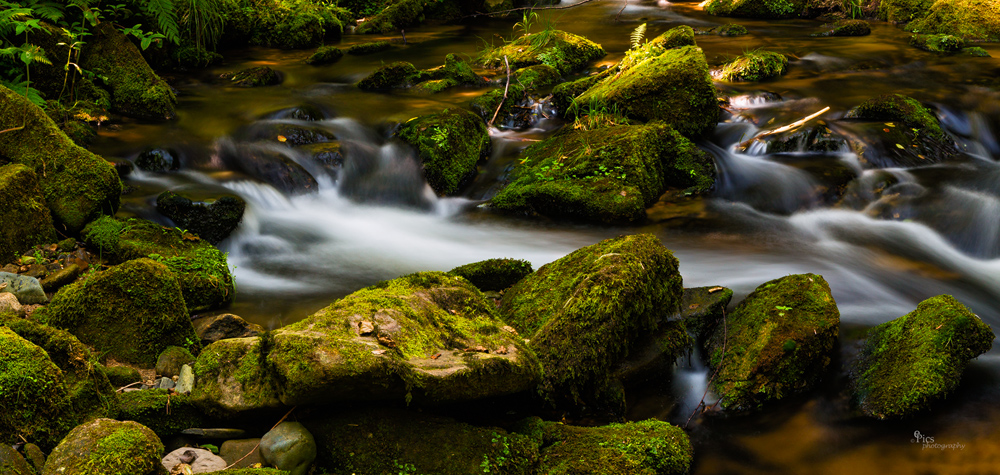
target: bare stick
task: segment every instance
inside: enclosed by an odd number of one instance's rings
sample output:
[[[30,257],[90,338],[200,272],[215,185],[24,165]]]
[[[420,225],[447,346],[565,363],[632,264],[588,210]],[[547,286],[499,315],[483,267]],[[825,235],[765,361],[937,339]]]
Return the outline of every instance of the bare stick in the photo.
[[[257,443],[248,453],[225,468],[224,470],[227,470],[233,467],[237,464],[245,459],[249,456],[255,451],[259,448],[260,442]],[[294,406],[270,429],[272,430],[282,423],[298,406]]]
[[[694,416],[704,405],[704,401],[710,387],[723,363],[725,358],[728,336],[728,332],[725,308],[723,308],[722,313],[724,336],[722,354],[719,364],[716,367],[712,375],[706,384],[706,387],[702,397],[698,405],[691,414],[687,420],[684,427],[686,429]]]
[[[581,2],[569,5],[544,7],[523,7],[487,13],[478,12],[472,15],[469,15],[462,18],[466,18],[478,16],[490,16],[499,15],[512,12],[526,10],[560,10],[573,8],[588,3],[599,0],[583,0]]]
[[[766,136],[782,133],[794,129],[803,125],[809,121],[829,111],[830,107],[825,107],[825,108],[817,112],[797,121],[782,127],[777,128],[763,133],[740,144],[740,148],[745,149],[752,142]]]
[[[118,388],[116,392],[120,392],[124,390],[125,389],[141,384],[143,384],[143,381],[138,381],[133,383],[132,383],[122,387]]]
[[[505,88],[504,95],[497,107],[493,117],[491,119],[488,124],[488,126],[492,127],[494,122],[497,117],[500,110],[503,104],[508,97],[509,86],[510,82],[511,73],[508,58],[505,54],[504,58],[506,67],[507,75],[507,79]]]
[[[624,1],[623,5],[617,14],[615,18],[615,23],[619,22],[619,19],[621,14],[627,6],[629,1],[625,0],[625,3]]]

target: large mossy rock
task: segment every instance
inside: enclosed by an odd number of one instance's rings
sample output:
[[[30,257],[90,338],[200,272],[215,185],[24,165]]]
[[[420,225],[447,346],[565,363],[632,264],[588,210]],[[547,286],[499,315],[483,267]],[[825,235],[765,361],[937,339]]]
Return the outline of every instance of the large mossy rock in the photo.
[[[714,185],[715,167],[712,158],[668,125],[660,121],[643,125],[624,125],[585,130],[567,129],[527,149],[512,175],[512,181],[492,199],[491,206],[497,210],[534,213],[552,218],[607,223],[635,222],[644,219],[646,207],[651,206],[668,187],[684,189],[691,193],[707,192]]]
[[[778,77],[784,74],[787,70],[788,59],[785,55],[769,51],[758,50],[745,53],[722,66],[718,75],[719,79],[735,82],[758,82]]]
[[[613,70],[574,98],[576,110],[571,113],[581,116],[585,111],[610,110],[644,121],[660,120],[673,127],[682,134],[689,137],[701,136],[713,130],[718,121],[719,109],[714,88],[704,53],[696,46],[686,46],[667,48],[659,42],[652,42],[623,59]]]
[[[34,172],[26,166],[18,164],[0,166],[0,203],[4,203],[0,216],[0,262],[12,262],[24,251],[35,245],[54,241],[56,235],[50,212],[46,206]]]
[[[17,129],[0,134],[0,158],[29,167],[35,174],[57,230],[70,234],[78,233],[85,224],[103,214],[113,214],[119,206],[122,186],[112,164],[73,143],[42,110],[8,88],[0,86],[0,129]]]
[[[578,250],[537,270],[507,291],[500,304],[501,315],[525,338],[529,339],[531,348],[537,353],[544,370],[543,391],[552,404],[581,410],[619,412],[623,409],[622,388],[612,375],[640,338],[656,330],[662,318],[677,311],[683,289],[677,261],[654,235],[640,234],[610,239]]]
[[[19,442],[21,437],[25,437],[28,441],[44,447],[53,447],[72,426],[72,410],[62,372],[49,358],[45,350],[18,335],[9,328],[0,326],[0,408],[0,443],[11,444]]]
[[[663,421],[651,420],[594,427],[577,427],[555,422],[543,422],[535,418],[519,423],[520,429],[541,439],[540,462],[535,472],[553,475],[589,474],[594,475],[614,475],[621,474],[644,475],[676,475],[687,474],[692,464],[693,450],[687,435],[682,429]]]
[[[821,378],[830,362],[839,331],[839,312],[826,281],[820,275],[798,273],[764,283],[747,296],[714,332],[707,345],[709,363],[717,371],[710,387],[720,396],[723,409],[731,411],[748,411],[758,409],[764,404],[812,388]]]
[[[564,75],[584,69],[589,63],[606,55],[602,47],[586,38],[560,30],[546,30],[541,32],[524,35],[511,42],[483,53],[480,59],[486,67],[499,69],[506,68],[508,63],[512,71],[526,67],[541,64],[547,64],[557,69],[560,74]]]
[[[83,342],[119,361],[153,367],[159,354],[169,346],[182,346],[196,353],[201,346],[190,320],[176,276],[164,264],[144,258],[129,261],[62,288],[53,298],[51,303],[35,312],[33,318],[44,323],[70,331]]]
[[[905,23],[925,17],[936,0],[881,0],[879,4],[879,17],[890,22],[899,23]]]
[[[163,454],[164,447],[159,439],[150,429],[131,421],[124,422],[108,419],[96,419],[73,429],[52,452],[49,456],[43,470],[42,475],[96,475],[119,474],[142,475],[160,475],[166,472],[160,461]]]
[[[472,70],[469,64],[454,54],[448,54],[443,65],[424,70],[419,70],[410,62],[396,62],[381,66],[359,82],[357,86],[363,90],[377,91],[398,88],[411,88],[418,93],[432,94],[457,86],[470,86],[477,87],[486,85],[486,81]]]
[[[5,475],[36,475],[36,473],[32,468],[28,461],[16,450],[11,445],[0,445],[0,474]]]
[[[950,295],[941,295],[922,301],[913,312],[870,329],[852,373],[855,395],[860,408],[866,415],[881,419],[905,417],[927,409],[935,402],[943,399],[957,388],[964,370],[970,360],[990,350],[995,336],[994,331],[976,315]]]
[[[242,219],[247,204],[242,198],[236,195],[224,195],[210,200],[202,201],[196,196],[189,196],[183,192],[165,191],[158,196],[156,202],[156,208],[159,213],[169,218],[181,228],[186,229],[213,244],[217,244],[230,235],[238,226]]]
[[[159,437],[163,438],[180,434],[184,429],[204,427],[207,419],[194,405],[189,396],[176,394],[168,395],[167,389],[147,389],[143,390],[126,392],[120,395],[121,411],[117,419],[124,421],[134,421],[150,429]]]
[[[499,428],[474,426],[443,417],[397,409],[364,409],[345,411],[332,415],[311,415],[302,421],[315,436],[320,451],[317,466],[329,473],[387,474],[403,473],[449,475],[463,475],[475,473],[493,473],[526,475],[533,474],[538,458],[538,444],[525,435],[506,432]]]
[[[926,14],[907,25],[908,30],[919,33],[942,34],[954,35],[968,40],[983,41],[1000,41],[1000,3],[990,0],[938,0],[933,2]]]
[[[799,17],[803,14],[809,4],[809,0],[710,0],[705,6],[705,11],[712,15],[764,19],[779,19]]]
[[[94,27],[93,33],[88,39],[80,60],[81,67],[103,77],[111,93],[111,106],[116,111],[132,117],[151,119],[169,119],[175,116],[176,98],[169,85],[155,74],[143,58],[140,51],[124,34],[114,27],[111,21],[101,23]]]
[[[314,403],[328,404],[340,401],[409,399],[432,402],[467,401],[522,392],[534,388],[541,377],[537,359],[520,337],[503,329],[505,325],[498,317],[494,304],[464,278],[440,272],[424,272],[386,281],[355,292],[299,322],[259,337],[220,340],[204,348],[194,367],[199,382],[192,395],[200,406],[211,411],[230,413],[265,407]]]
[[[415,148],[423,165],[424,175],[432,189],[440,195],[450,195],[457,192],[476,175],[478,162],[488,157],[491,146],[490,138],[486,127],[482,120],[474,113],[463,109],[451,108],[438,113],[414,118],[404,124],[395,135]]]
[[[87,225],[82,234],[85,242],[104,258],[114,263],[145,257],[150,257],[164,264],[176,275],[181,287],[184,302],[189,312],[194,312],[223,307],[231,303],[235,295],[235,284],[229,269],[225,254],[206,241],[200,240],[175,228],[165,228],[149,221],[134,218],[122,219],[103,217]]]
[[[876,167],[907,166],[923,165],[948,160],[959,152],[953,141],[944,131],[934,113],[925,107],[918,100],[899,94],[884,94],[870,99],[852,109],[845,115],[845,119],[864,121],[868,123],[861,126],[856,139],[851,139],[850,144],[863,164],[871,164]]]

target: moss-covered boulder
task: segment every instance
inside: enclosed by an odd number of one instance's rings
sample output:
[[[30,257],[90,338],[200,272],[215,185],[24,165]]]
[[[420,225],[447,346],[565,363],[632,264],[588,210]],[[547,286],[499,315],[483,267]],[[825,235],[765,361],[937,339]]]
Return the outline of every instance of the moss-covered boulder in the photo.
[[[586,38],[560,30],[545,30],[541,32],[524,35],[513,41],[502,46],[485,51],[479,58],[486,67],[499,69],[509,67],[513,70],[540,64],[546,64],[554,68],[563,75],[578,71],[586,67],[589,63],[606,55],[602,47]]]
[[[105,83],[111,93],[111,105],[114,110],[128,116],[151,119],[169,119],[175,116],[176,97],[168,84],[155,74],[143,58],[140,51],[124,34],[114,27],[113,22],[107,21],[96,25],[83,50],[80,63],[83,68],[105,78]]]
[[[529,89],[538,89],[548,87],[556,84],[561,81],[561,76],[559,70],[547,64],[539,64],[518,69],[512,73],[512,80],[522,86]]]
[[[712,15],[721,16],[764,19],[782,19],[802,16],[809,4],[809,0],[710,0],[705,6],[705,11]]]
[[[565,475],[585,473],[595,475],[633,474],[638,475],[679,475],[688,473],[691,466],[694,452],[687,434],[680,428],[658,420],[650,420],[594,427],[577,427],[555,422],[545,422],[535,419],[520,423],[521,428],[525,428],[541,437],[540,461],[536,472],[554,475]]]
[[[983,41],[1000,41],[1000,3],[989,0],[935,0],[922,18],[916,18],[907,25],[907,29],[916,33],[933,34],[948,34],[970,40]]]
[[[755,50],[747,53],[736,58],[722,66],[717,75],[718,79],[735,82],[757,82],[778,77],[784,74],[787,70],[788,59],[782,54],[761,50]]]
[[[160,462],[164,448],[159,438],[150,429],[131,421],[121,422],[109,419],[96,419],[73,429],[51,453],[41,475],[102,475],[111,474],[160,475],[166,471]]]
[[[926,16],[930,8],[937,0],[881,0],[879,4],[879,17],[890,22],[901,23],[906,23]]]
[[[868,122],[870,127],[860,126],[860,143],[851,142],[851,146],[857,153],[863,164],[871,163],[878,167],[887,166],[901,166],[923,164],[946,160],[956,155],[958,151],[953,141],[943,130],[934,113],[925,107],[918,100],[899,94],[886,94],[868,100],[848,112],[844,118]]]
[[[700,341],[706,339],[715,329],[717,324],[721,322],[725,311],[733,296],[733,290],[720,286],[708,286],[710,287],[685,288],[680,305],[680,316],[688,330]]]
[[[953,54],[961,51],[966,45],[965,41],[961,38],[955,36],[942,34],[940,35],[915,35],[910,38],[910,45],[922,50],[934,53],[943,54]]]
[[[690,137],[700,136],[713,130],[718,120],[719,110],[715,91],[704,54],[700,48],[693,46],[666,49],[652,42],[623,59],[611,74],[605,76],[576,97],[574,101],[580,112],[598,109],[613,110],[643,121],[660,120],[672,126],[683,135]]]
[[[722,408],[731,411],[746,411],[758,409],[764,404],[812,388],[821,378],[830,362],[839,331],[839,312],[828,285],[821,276],[813,274],[791,275],[764,283],[747,296],[714,332],[708,343],[708,360],[717,373],[710,387],[720,396]]]
[[[103,214],[113,214],[119,206],[122,186],[114,167],[108,162],[73,143],[41,109],[27,101],[24,97],[0,85],[0,130],[13,129],[0,135],[0,156],[12,162],[26,166],[34,172],[57,230],[74,235],[88,222]]]
[[[510,287],[534,271],[529,261],[507,258],[502,259],[489,259],[460,266],[453,269],[449,272],[463,277],[482,291],[500,291]]]
[[[526,98],[525,88],[512,82],[509,87],[491,90],[474,99],[470,103],[470,108],[486,122],[493,120],[493,124],[499,127],[522,128],[530,126],[529,117],[525,110],[514,107],[521,104]],[[504,95],[506,91],[506,99]]]
[[[747,35],[749,32],[745,26],[738,24],[726,24],[718,27],[713,30],[713,33],[726,37],[739,36]]]
[[[389,34],[396,34],[402,29],[420,24],[428,17],[437,18],[445,18],[457,16],[454,6],[454,2],[449,1],[433,2],[425,2],[421,0],[392,0],[379,12],[358,25],[356,31],[360,34],[370,34],[374,33]]]
[[[163,438],[179,434],[185,429],[203,427],[206,422],[206,418],[202,414],[193,404],[189,396],[176,394],[168,395],[168,389],[147,389],[143,390],[126,392],[120,395],[121,410],[117,420],[128,421],[134,421],[152,430],[158,437]]]
[[[0,445],[0,474],[7,475],[36,475],[36,473],[28,462],[12,445]]]
[[[471,68],[469,64],[454,54],[447,54],[444,65],[424,70],[418,70],[409,62],[396,62],[381,66],[357,84],[360,89],[377,91],[398,88],[412,88],[415,93],[433,94],[457,86],[482,86],[486,84],[485,80],[475,73]]]
[[[317,66],[331,64],[337,62],[343,57],[344,53],[341,49],[333,46],[322,46],[306,59],[306,63],[312,65]]]
[[[438,113],[415,118],[403,124],[395,135],[415,148],[423,165],[424,175],[429,185],[440,195],[449,195],[457,192],[475,176],[478,162],[488,157],[491,147],[491,142],[485,124],[476,114],[463,109],[451,108]]]
[[[683,288],[676,260],[654,235],[640,234],[610,239],[578,250],[537,270],[507,291],[500,304],[500,313],[530,344],[541,360],[544,370],[543,392],[553,404],[579,410],[621,412],[624,403],[620,384],[612,376],[618,365],[629,354],[639,337],[656,330],[662,317],[676,312]]]
[[[158,196],[156,202],[156,208],[159,213],[169,218],[180,228],[186,229],[213,244],[217,244],[230,235],[238,226],[242,219],[246,204],[244,200],[237,195],[225,195],[201,201],[198,196],[188,196],[183,192],[165,191]]]
[[[82,234],[86,243],[104,258],[115,264],[143,257],[149,257],[163,263],[176,275],[181,287],[188,312],[195,312],[227,306],[235,297],[235,284],[229,269],[225,254],[207,242],[173,228],[165,228],[149,221],[134,218],[124,219],[103,217],[88,225]]]
[[[357,85],[359,89],[366,90],[370,90],[375,91],[395,88],[410,87],[413,83],[411,79],[418,75],[419,71],[412,63],[406,62],[394,62],[380,67],[363,79]]]
[[[257,66],[233,72],[223,73],[219,78],[228,80],[230,85],[238,87],[260,87],[276,85],[281,83],[283,79],[280,73],[267,66]]]
[[[223,47],[244,47],[248,44],[291,49],[307,48],[320,46],[325,39],[336,40],[342,36],[344,23],[350,21],[350,13],[344,9],[329,4],[303,0],[262,0],[251,2],[225,2],[219,5],[225,18],[225,34],[221,39]]]
[[[53,298],[51,304],[34,312],[33,318],[44,323],[70,331],[83,342],[120,361],[152,367],[156,362],[157,357],[167,346],[182,346],[196,353],[201,345],[192,327],[176,276],[163,264],[146,258],[129,261],[62,288]]]
[[[0,326],[0,405],[3,409],[0,413],[0,443],[12,444],[20,441],[20,437],[44,447],[53,447],[72,426],[72,411],[62,372],[48,357],[47,353],[40,347],[21,337],[5,326]]]
[[[345,50],[346,54],[357,55],[366,55],[384,51],[391,49],[392,47],[391,42],[382,40],[384,41],[369,42],[352,45]]]
[[[395,409],[363,409],[346,411],[331,415],[312,415],[301,419],[316,439],[320,451],[316,465],[327,473],[389,474],[401,473],[451,475],[464,475],[474,473],[493,473],[525,475],[535,473],[534,468],[538,460],[538,444],[525,435],[510,433],[496,427],[478,427],[425,413]]]
[[[944,399],[957,388],[964,370],[970,360],[990,350],[995,336],[994,331],[976,315],[950,295],[941,295],[922,301],[913,312],[870,329],[857,361],[852,368],[852,379],[857,403],[864,414],[880,419],[905,417],[927,409],[935,402]]]
[[[644,219],[646,207],[652,205],[667,187],[681,188],[693,193],[707,192],[714,185],[715,169],[712,158],[663,122],[653,122],[645,125],[624,125],[598,128],[593,130],[566,130],[528,148],[512,176],[512,181],[490,201],[492,208],[509,212],[528,212],[559,219],[569,219],[605,223],[635,222]]]
[[[498,317],[493,303],[464,278],[440,272],[425,272],[397,278],[358,291],[301,321],[260,337],[219,340],[203,349],[194,367],[198,383],[192,395],[200,406],[211,411],[232,413],[263,407],[358,400],[404,400],[439,402],[472,400],[515,393],[535,388],[541,375],[537,359],[520,338],[502,328],[506,325]]]
[[[52,220],[34,172],[29,167],[18,164],[0,166],[0,202],[4,203],[0,218],[0,262],[13,262],[23,252],[35,245],[54,241],[56,235]]]
[[[866,20],[853,19],[851,20],[842,20],[834,23],[831,30],[829,30],[829,36],[866,36],[871,34],[871,26]]]

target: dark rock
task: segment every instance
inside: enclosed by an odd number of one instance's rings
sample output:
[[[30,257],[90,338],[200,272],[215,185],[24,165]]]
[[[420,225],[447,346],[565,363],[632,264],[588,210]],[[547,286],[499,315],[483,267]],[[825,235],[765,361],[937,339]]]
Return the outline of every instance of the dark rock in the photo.
[[[312,434],[299,422],[283,422],[262,436],[260,443],[260,454],[265,463],[281,470],[287,470],[292,475],[305,475],[316,458],[317,452],[317,446]]]
[[[737,24],[727,24],[718,27],[714,29],[714,32],[720,36],[740,36],[748,34],[748,30],[744,26]]]
[[[502,259],[490,259],[468,264],[454,268],[448,272],[464,277],[482,291],[498,291],[506,289],[515,284],[534,271],[529,261],[507,258]]]
[[[276,85],[281,83],[283,79],[282,74],[266,66],[260,66],[233,72],[225,73],[219,76],[222,79],[229,80],[231,85],[239,87],[258,87]]]
[[[392,45],[389,41],[377,41],[375,42],[371,42],[356,44],[347,48],[345,52],[352,55],[364,55],[371,54],[391,49]]]
[[[334,141],[336,137],[332,132],[320,126],[304,125],[281,122],[263,121],[249,126],[238,134],[245,141],[269,141],[290,146],[297,146]]]
[[[680,310],[680,318],[684,321],[686,328],[701,341],[713,332],[717,324],[721,322],[724,313],[733,296],[733,290],[720,286],[711,286],[695,288],[685,288],[681,299]]]
[[[169,346],[158,355],[155,367],[156,374],[169,378],[180,374],[180,370],[183,365],[190,365],[194,363],[195,358],[188,349],[176,346]]]
[[[261,457],[259,445],[261,439],[257,438],[251,439],[233,439],[223,442],[219,450],[219,456],[223,458],[227,463],[227,465],[233,465],[233,468],[245,468],[250,467],[257,463],[263,464],[263,460]]]
[[[162,172],[178,170],[181,166],[181,162],[176,151],[170,149],[160,148],[149,148],[140,153],[135,159],[135,166],[144,171]]]
[[[246,204],[242,198],[234,195],[225,195],[211,201],[203,202],[196,202],[187,196],[171,191],[165,191],[158,196],[156,203],[156,208],[159,213],[171,219],[177,226],[193,233],[213,244],[217,244],[230,235],[238,226],[242,219]]]
[[[207,345],[216,341],[225,339],[253,337],[258,335],[265,330],[259,325],[250,323],[238,316],[233,314],[224,314],[215,316],[197,319],[194,323],[196,332],[203,343]]]
[[[319,188],[316,180],[308,171],[289,157],[287,150],[282,150],[283,147],[275,145],[270,146],[257,144],[227,144],[220,147],[220,156],[229,167],[236,169],[256,179],[269,184],[280,191],[287,193],[305,193],[314,192]]]
[[[269,120],[291,120],[314,121],[329,119],[332,115],[326,112],[322,107],[312,104],[304,104],[297,106],[291,107],[279,110],[265,115],[262,119]]]
[[[340,60],[344,54],[342,50],[333,46],[322,46],[315,51],[306,61],[307,64],[317,66],[331,64]]]
[[[343,166],[344,159],[343,152],[343,148],[339,141],[327,142],[301,146],[295,149],[309,156],[316,162],[322,166],[331,177],[337,178]]]
[[[70,264],[70,265],[56,272],[41,280],[40,284],[45,291],[51,293],[55,292],[64,286],[73,283],[81,275],[83,270],[77,264]]]

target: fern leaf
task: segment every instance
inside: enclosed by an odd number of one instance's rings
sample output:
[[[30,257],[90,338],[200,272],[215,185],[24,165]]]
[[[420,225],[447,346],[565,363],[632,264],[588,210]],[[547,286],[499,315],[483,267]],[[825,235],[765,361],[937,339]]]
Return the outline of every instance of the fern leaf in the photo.
[[[646,32],[647,24],[643,23],[636,28],[630,35],[631,42],[631,46],[633,49],[638,48],[644,37]]]
[[[155,18],[160,31],[170,42],[179,43],[179,28],[173,0],[149,0],[143,4],[145,11]]]

